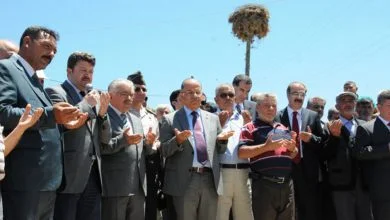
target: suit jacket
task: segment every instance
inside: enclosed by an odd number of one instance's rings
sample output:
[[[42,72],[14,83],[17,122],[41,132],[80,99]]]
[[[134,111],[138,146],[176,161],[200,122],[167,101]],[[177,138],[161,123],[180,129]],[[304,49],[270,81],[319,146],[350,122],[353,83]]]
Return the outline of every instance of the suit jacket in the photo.
[[[248,110],[250,113],[252,117],[252,120],[254,120],[258,117],[255,116],[257,115],[256,108],[256,102],[255,102],[248,100],[244,100],[243,104],[244,106],[244,110]]]
[[[328,180],[333,189],[340,190],[351,190],[355,189],[356,185],[357,178],[362,176],[358,174],[360,167],[357,163],[353,148],[354,148],[355,138],[351,136],[349,130],[344,126],[342,126],[341,131],[340,137],[336,137],[330,134],[327,127],[325,127],[326,131],[329,135],[328,140],[324,143],[323,155],[325,155],[327,161],[328,175]],[[359,125],[365,122],[364,121],[357,119],[352,119]]]
[[[308,125],[310,127],[313,135],[310,141],[306,143],[302,141],[303,157],[301,161],[303,168],[304,175],[306,180],[311,183],[318,183],[320,153],[322,148],[322,138],[324,133],[322,129],[320,120],[317,116],[317,113],[311,110],[302,107],[301,117],[302,121],[301,131],[306,131]],[[285,126],[292,130],[292,126],[290,124],[287,107],[282,110],[278,112],[276,118],[275,116],[275,121],[282,123]]]
[[[389,150],[390,134],[389,130],[379,118],[377,118],[359,126],[357,129],[355,147],[357,151],[357,158],[361,160],[365,160],[364,174],[367,180],[371,199],[374,200],[379,200],[390,201],[390,161],[390,152]]]
[[[86,101],[82,101],[74,88],[70,85],[68,81],[66,81],[60,85],[46,89],[53,103],[66,102],[79,108],[81,112],[88,112],[90,118],[84,125],[77,129],[67,130],[63,133],[64,153],[64,168],[66,181],[66,185],[62,193],[82,193],[84,190],[89,178],[91,169],[95,158],[97,161],[100,173],[101,167],[100,142],[100,138],[110,139],[110,130],[109,121],[96,116],[96,115],[92,109]]]
[[[103,191],[103,196],[110,197],[128,196],[131,194],[136,194],[141,187],[146,196],[145,154],[151,153],[151,146],[146,146],[143,141],[135,145],[129,145],[123,135],[123,128],[124,124],[114,109],[110,106],[108,110],[108,114],[111,126],[111,139],[107,142],[102,143],[101,147],[102,159]],[[131,113],[126,113],[128,114],[132,132],[139,134],[143,134],[143,129],[141,120]]]
[[[51,101],[37,80],[29,76],[15,55],[8,59],[0,61],[0,122],[4,127],[4,134],[7,135],[14,129],[24,111],[25,106],[30,103],[33,109],[40,107],[44,109],[44,111],[38,122],[24,133],[14,150],[7,156],[5,169],[7,174],[2,184],[2,189],[6,191],[16,190],[19,191],[54,191],[60,186],[62,177],[62,148],[60,138],[60,134],[56,124]]]
[[[160,138],[162,153],[166,159],[165,164],[165,176],[164,180],[163,191],[168,194],[174,196],[183,196],[191,179],[192,174],[190,170],[192,166],[194,154],[192,144],[188,139],[180,145],[176,142],[174,131],[176,127],[179,131],[188,130],[189,126],[184,108],[164,116],[161,122],[160,133]],[[227,142],[223,142],[217,141],[217,135],[221,132],[221,128],[218,116],[200,109],[201,120],[202,119],[205,138],[207,145],[207,150],[208,158],[210,162],[213,174],[215,189],[220,196],[223,192],[220,169],[218,153],[219,154],[226,152]]]

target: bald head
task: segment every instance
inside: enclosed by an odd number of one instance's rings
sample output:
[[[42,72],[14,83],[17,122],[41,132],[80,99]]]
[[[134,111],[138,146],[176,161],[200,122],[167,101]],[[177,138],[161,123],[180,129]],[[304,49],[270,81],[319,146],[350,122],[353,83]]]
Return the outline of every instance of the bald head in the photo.
[[[9,58],[12,54],[12,52],[18,53],[19,49],[15,44],[8,40],[6,40],[0,39],[0,59],[5,59]]]

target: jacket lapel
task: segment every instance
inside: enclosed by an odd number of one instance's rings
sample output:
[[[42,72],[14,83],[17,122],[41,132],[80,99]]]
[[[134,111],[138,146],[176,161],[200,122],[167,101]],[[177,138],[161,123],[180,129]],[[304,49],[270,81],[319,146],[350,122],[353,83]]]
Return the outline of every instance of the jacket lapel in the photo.
[[[13,60],[14,64],[22,73],[22,78],[26,80],[26,82],[31,88],[40,100],[45,106],[51,106],[52,104],[49,97],[48,96],[39,83],[39,82],[30,77],[20,62],[21,61],[15,60]]]
[[[69,83],[69,82],[65,80],[61,85],[66,92],[69,96],[70,97],[72,102],[71,104],[75,105],[76,104],[80,102],[81,101],[80,97],[75,90]]]
[[[203,130],[205,141],[207,145],[206,147],[207,147],[208,160],[210,161],[210,164],[213,164],[213,153],[214,149],[211,148],[212,145],[213,147],[215,143],[210,143],[209,141],[209,137],[207,134],[211,131],[210,124],[210,119],[211,121],[209,114],[208,114],[201,110],[200,112],[203,126]]]

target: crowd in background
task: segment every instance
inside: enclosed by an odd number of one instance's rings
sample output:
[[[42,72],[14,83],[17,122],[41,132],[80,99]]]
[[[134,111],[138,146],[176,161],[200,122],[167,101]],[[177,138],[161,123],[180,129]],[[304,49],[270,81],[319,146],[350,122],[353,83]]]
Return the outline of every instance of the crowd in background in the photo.
[[[322,121],[326,100],[320,96],[306,98],[308,87],[302,81],[286,83],[287,106],[279,106],[275,93],[255,91],[248,101],[253,79],[245,75],[236,75],[230,83],[216,84],[214,102],[207,101],[200,82],[194,78],[186,78],[169,97],[170,106],[162,103],[154,110],[147,105],[147,85],[140,71],[109,83],[107,92],[91,88],[96,58],[87,52],[73,52],[67,59],[66,81],[58,85],[45,88],[43,71],[56,54],[59,35],[53,30],[39,26],[30,26],[23,32],[18,47],[8,40],[0,40],[0,122],[2,135],[0,139],[1,219],[20,220],[50,219],[109,220],[113,219],[180,220],[213,219],[264,220],[390,220],[390,90],[386,89],[378,94],[376,104],[372,98],[358,95],[358,87],[354,81],[346,81],[342,91],[335,97],[336,105],[328,111],[327,122]]]

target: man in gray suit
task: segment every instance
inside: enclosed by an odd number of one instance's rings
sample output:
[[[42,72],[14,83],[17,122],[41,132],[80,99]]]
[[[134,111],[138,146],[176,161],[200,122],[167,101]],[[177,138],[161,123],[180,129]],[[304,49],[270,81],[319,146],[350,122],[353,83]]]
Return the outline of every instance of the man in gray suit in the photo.
[[[248,96],[249,93],[252,87],[252,81],[250,77],[246,75],[242,74],[239,74],[234,77],[232,84],[234,88],[236,96],[235,99],[235,107],[234,105],[235,110],[239,112],[243,116],[244,120],[244,124],[248,123],[251,121],[256,119],[256,103],[252,101],[247,100]]]
[[[165,164],[165,176],[163,190],[165,193],[172,196],[178,220],[182,220],[186,219],[193,220],[197,219],[216,220],[217,200],[219,195],[223,192],[218,155],[225,152],[228,138],[235,132],[221,132],[221,128],[218,116],[200,109],[202,92],[201,84],[196,79],[187,79],[182,82],[181,93],[184,107],[179,110],[164,116],[161,123],[160,132],[160,137],[162,153],[166,159]]]
[[[151,144],[155,141],[156,136],[150,132],[146,134],[144,141],[143,129],[141,121],[138,117],[129,112],[134,94],[134,86],[132,82],[124,79],[113,80],[107,89],[112,97],[108,111],[111,127],[111,139],[107,142],[103,142],[101,146],[102,160],[103,189],[102,210],[102,220],[110,220],[137,219],[144,220],[144,205],[146,193],[145,155],[151,153]]]
[[[26,131],[15,148],[6,159],[6,176],[2,183],[4,214],[5,219],[21,220],[30,219],[48,219],[52,218],[56,194],[55,192],[60,186],[63,172],[61,140],[57,124],[64,124],[77,127],[87,116],[69,104],[61,102],[53,105],[38,80],[34,71],[44,69],[50,63],[56,53],[58,34],[52,30],[42,27],[34,26],[26,29],[21,38],[19,54],[14,54],[8,59],[0,60],[0,122],[4,127],[5,136],[14,129],[24,111],[25,106],[30,102],[32,109],[43,108],[43,113],[38,122],[31,128]]]
[[[64,142],[64,166],[66,182],[67,183],[65,189],[57,194],[54,216],[54,219],[75,220],[96,220],[100,219],[101,193],[101,170],[100,139],[110,139],[110,129],[106,114],[109,102],[109,96],[108,92],[88,91],[87,85],[92,82],[95,63],[95,57],[90,54],[82,52],[74,52],[69,56],[67,66],[67,79],[60,85],[46,89],[53,103],[66,102],[78,108],[82,112],[88,113],[89,117],[88,121],[78,128],[71,130],[69,129],[65,130],[63,138]],[[97,113],[96,105],[100,103],[99,108]]]

